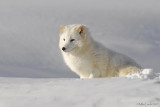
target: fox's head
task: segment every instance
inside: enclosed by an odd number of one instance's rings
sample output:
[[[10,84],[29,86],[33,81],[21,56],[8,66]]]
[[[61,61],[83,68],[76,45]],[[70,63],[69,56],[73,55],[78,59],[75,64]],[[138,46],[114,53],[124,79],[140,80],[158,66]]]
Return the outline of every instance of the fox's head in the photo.
[[[61,51],[65,52],[69,52],[67,53],[77,51],[79,49],[84,45],[84,42],[86,38],[86,29],[84,25],[69,25],[65,26],[61,25],[60,27],[59,34],[60,37],[59,46],[61,50]]]

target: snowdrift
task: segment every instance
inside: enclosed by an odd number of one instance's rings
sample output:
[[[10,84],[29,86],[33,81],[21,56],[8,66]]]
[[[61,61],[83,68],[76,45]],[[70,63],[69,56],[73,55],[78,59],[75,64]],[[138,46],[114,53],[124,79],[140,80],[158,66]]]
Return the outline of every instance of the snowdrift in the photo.
[[[152,106],[155,107],[160,107],[160,75],[154,73],[146,69],[142,73],[130,75],[126,77],[122,78],[115,77],[113,78],[108,78],[86,79],[78,79],[74,78],[70,79],[65,78],[45,79],[39,79],[19,78],[0,78],[0,107],[108,107],[106,106],[113,107],[139,107],[143,106],[148,107]]]
[[[160,79],[160,73],[156,73],[151,69],[143,69],[142,72],[138,73],[132,74],[127,75],[126,77],[132,79],[136,79],[137,78],[146,80],[149,79]]]

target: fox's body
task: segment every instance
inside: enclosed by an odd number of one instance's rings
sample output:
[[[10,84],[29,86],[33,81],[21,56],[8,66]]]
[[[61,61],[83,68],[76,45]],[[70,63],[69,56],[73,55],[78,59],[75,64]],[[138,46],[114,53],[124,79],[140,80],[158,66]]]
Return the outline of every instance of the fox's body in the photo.
[[[102,45],[101,44],[94,41],[90,36],[86,27],[82,25],[70,25],[66,26],[61,26],[60,29],[60,41],[59,45],[63,55],[64,59],[66,63],[70,68],[71,70],[80,76],[80,78],[95,78],[104,77],[125,76],[125,75],[134,73],[139,72],[141,71],[141,67],[132,59],[122,54],[118,53],[106,48]]]

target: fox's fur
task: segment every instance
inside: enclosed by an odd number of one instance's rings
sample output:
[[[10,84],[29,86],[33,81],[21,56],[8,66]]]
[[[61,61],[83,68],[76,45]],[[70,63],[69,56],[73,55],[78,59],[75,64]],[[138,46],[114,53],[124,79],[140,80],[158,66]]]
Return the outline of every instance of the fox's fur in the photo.
[[[126,75],[129,74],[136,73],[141,71],[141,67],[132,59],[127,56],[124,55],[116,52],[104,47],[104,46],[97,42],[92,39],[86,26],[82,25],[69,25],[65,26],[60,26],[60,30],[59,33],[60,37],[59,46],[61,51],[63,55],[63,57],[66,63],[70,68],[71,70],[80,76],[80,78],[91,78],[108,77],[112,77],[117,76],[121,77]]]

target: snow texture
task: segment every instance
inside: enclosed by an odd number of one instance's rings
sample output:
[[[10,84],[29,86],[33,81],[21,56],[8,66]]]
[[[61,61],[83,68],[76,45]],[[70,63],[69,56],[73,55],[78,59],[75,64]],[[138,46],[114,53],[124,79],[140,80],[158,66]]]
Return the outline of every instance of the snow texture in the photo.
[[[35,79],[15,78],[0,78],[0,107],[160,107],[160,81],[155,79],[149,80],[136,79],[118,78],[112,78],[90,79],[63,79],[65,78],[57,79]]]
[[[141,73],[133,74],[123,78],[113,77],[115,78],[108,78],[86,79],[77,79],[75,78],[71,79],[67,79],[62,78],[58,79],[37,79],[17,78],[0,78],[0,107],[107,107],[105,106],[114,107],[142,107],[140,106],[149,107],[160,107],[160,75],[153,73],[151,69],[146,69]]]
[[[144,69],[142,72],[133,74],[130,74],[125,77],[132,79],[138,78],[141,79],[160,79],[160,73],[156,73],[152,71],[154,70],[150,69]]]

